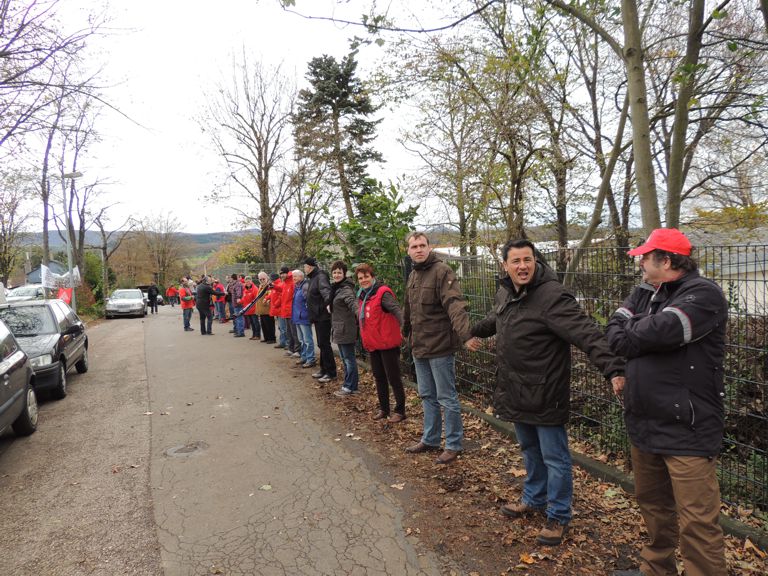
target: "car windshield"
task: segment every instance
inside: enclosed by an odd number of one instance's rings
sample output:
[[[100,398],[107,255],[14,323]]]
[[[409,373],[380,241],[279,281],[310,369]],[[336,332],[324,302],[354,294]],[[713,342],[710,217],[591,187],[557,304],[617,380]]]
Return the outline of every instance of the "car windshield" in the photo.
[[[41,334],[50,334],[57,333],[58,331],[51,315],[46,306],[15,306],[6,308],[0,309],[0,317],[7,325],[13,334],[17,337],[35,336]]]
[[[141,291],[137,290],[119,290],[112,293],[111,299],[121,300],[132,299],[142,299],[142,295]]]
[[[36,296],[38,292],[38,286],[20,286],[9,291],[8,296]]]

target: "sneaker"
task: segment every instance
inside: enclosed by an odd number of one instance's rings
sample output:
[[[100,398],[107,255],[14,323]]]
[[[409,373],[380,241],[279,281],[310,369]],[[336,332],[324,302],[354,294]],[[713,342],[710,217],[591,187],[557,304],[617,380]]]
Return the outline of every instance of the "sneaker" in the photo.
[[[347,388],[343,387],[341,389],[334,392],[334,395],[338,397],[346,397],[355,394],[355,391],[353,391]]]
[[[243,337],[245,337],[245,334],[234,334],[234,337],[238,338]]]
[[[502,505],[499,510],[504,515],[510,518],[518,518],[536,515],[537,514],[545,514],[545,507],[538,507],[530,506],[521,502],[514,504]]]
[[[298,366],[298,365],[302,365],[303,367],[304,361],[300,358],[293,363]]]
[[[300,352],[294,352],[290,355],[295,358],[300,358],[301,356]]]
[[[555,546],[560,545],[568,529],[568,524],[561,524],[555,520],[548,519],[545,525],[539,533],[536,539],[537,543],[548,546]]]
[[[314,361],[309,361],[302,364],[302,368],[311,368],[316,366],[316,362]]]
[[[285,346],[280,344],[276,344],[274,347],[274,348],[279,349],[285,348]]]
[[[336,376],[332,376],[326,374],[319,378],[317,382],[322,383],[324,384],[336,379]]]
[[[314,373],[311,376],[316,379],[317,379],[321,378],[325,376],[325,374],[321,369],[321,371]]]
[[[288,357],[292,357],[294,353],[289,350],[288,350],[284,352],[284,356]]]

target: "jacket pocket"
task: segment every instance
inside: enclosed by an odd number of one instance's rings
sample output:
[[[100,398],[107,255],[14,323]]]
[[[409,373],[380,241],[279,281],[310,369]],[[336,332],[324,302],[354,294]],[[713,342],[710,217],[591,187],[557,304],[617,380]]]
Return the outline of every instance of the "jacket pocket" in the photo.
[[[657,417],[660,421],[679,424],[690,427],[695,427],[695,409],[688,389],[683,387],[677,387],[656,399],[656,405],[658,410]]]
[[[512,385],[510,390],[513,407],[521,411],[534,413],[541,412],[546,406],[546,378],[544,374],[511,372],[510,376]]]

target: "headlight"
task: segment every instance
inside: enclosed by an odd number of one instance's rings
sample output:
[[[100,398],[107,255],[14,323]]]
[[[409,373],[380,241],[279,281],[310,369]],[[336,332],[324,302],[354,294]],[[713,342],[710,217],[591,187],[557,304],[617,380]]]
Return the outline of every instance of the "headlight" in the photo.
[[[30,358],[30,363],[32,367],[40,367],[52,364],[52,356],[49,354],[45,354],[37,357]]]

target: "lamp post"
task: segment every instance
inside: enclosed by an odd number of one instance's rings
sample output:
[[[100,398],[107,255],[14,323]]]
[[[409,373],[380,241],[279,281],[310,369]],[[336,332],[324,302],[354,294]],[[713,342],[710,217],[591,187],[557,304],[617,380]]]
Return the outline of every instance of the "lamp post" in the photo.
[[[77,311],[76,304],[76,293],[73,278],[73,259],[71,241],[70,218],[67,205],[66,185],[64,185],[62,197],[63,201],[63,211],[65,217],[66,231],[65,235],[67,259],[69,286],[72,290],[70,304],[73,310]],[[73,180],[83,176],[82,172],[76,171],[75,172],[62,174],[62,181],[67,180]]]

